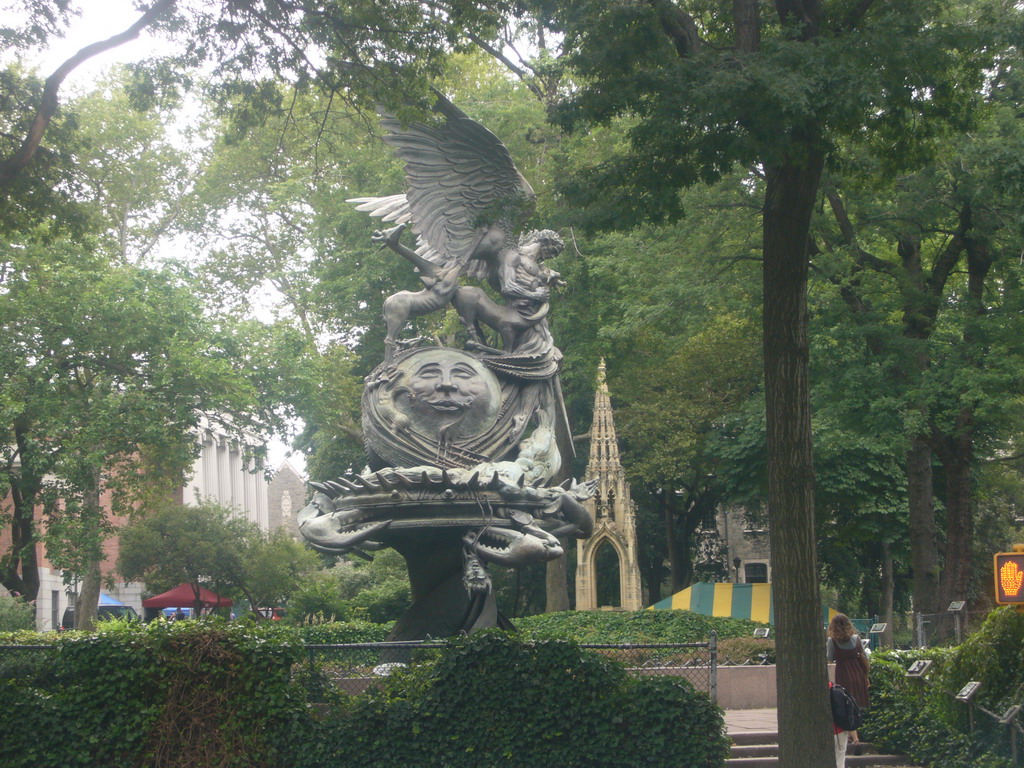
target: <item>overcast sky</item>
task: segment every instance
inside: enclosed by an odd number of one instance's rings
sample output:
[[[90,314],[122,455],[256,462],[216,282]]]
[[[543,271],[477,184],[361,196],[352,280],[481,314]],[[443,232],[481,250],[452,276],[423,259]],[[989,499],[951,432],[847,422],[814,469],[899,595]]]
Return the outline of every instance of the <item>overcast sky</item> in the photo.
[[[106,39],[127,29],[141,16],[141,12],[134,8],[131,0],[79,0],[73,4],[80,12],[80,16],[72,20],[65,38],[53,40],[49,48],[29,57],[43,76],[50,74],[61,63],[86,45]],[[93,57],[82,64],[71,73],[64,83],[76,88],[88,86],[113,64],[137,60],[152,54],[161,47],[162,41],[143,31],[137,39]],[[6,3],[0,3],[0,13],[24,13],[13,9]]]

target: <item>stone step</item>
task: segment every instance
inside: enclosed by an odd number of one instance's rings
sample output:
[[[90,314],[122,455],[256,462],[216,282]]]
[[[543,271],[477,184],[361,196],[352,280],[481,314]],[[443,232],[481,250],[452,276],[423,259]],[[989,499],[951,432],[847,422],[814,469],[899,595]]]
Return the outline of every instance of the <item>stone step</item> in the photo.
[[[847,755],[845,764],[847,768],[853,768],[877,766],[912,766],[913,764],[907,756],[895,755],[861,755],[857,756]],[[779,768],[778,757],[737,757],[726,759],[726,768]]]
[[[774,731],[758,732],[751,731],[747,732],[737,732],[729,734],[734,745],[752,745],[777,744],[778,740],[778,734]]]
[[[735,758],[760,757],[769,757],[777,755],[778,751],[778,744],[759,744],[757,745],[735,745],[731,748],[730,757]]]
[[[733,744],[730,757],[726,762],[727,768],[778,768],[777,745],[778,738],[776,732],[741,732],[732,734]],[[910,759],[901,755],[888,755],[878,754],[876,748],[871,743],[861,742],[855,747],[850,744],[846,758],[846,768],[854,768],[874,766],[912,766]],[[852,754],[855,749],[858,754]]]

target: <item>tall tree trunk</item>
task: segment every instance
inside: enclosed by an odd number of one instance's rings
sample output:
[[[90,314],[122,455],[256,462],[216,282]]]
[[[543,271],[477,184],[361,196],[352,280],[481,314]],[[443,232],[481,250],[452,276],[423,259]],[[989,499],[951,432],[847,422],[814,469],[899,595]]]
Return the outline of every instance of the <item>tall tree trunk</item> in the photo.
[[[100,560],[91,560],[86,566],[82,578],[81,584],[75,605],[75,629],[89,631],[95,630],[101,583]]]
[[[939,550],[933,498],[932,450],[929,442],[923,435],[912,435],[910,442],[910,447],[906,455],[906,475],[908,484],[909,532],[911,555],[913,608],[916,612],[933,613],[937,611],[939,586]]]
[[[881,565],[881,593],[880,597],[882,620],[886,628],[880,639],[882,646],[891,647],[893,643],[894,599],[894,563],[889,542],[883,541],[881,545],[882,552]]]
[[[568,578],[567,557],[564,555],[546,563],[546,599],[545,612],[550,612],[566,611],[570,609],[570,603],[568,591]],[[574,540],[570,540],[567,546],[575,546]]]
[[[923,269],[920,238],[901,234],[897,249],[902,266],[903,336],[916,346],[909,366],[898,374],[910,386],[920,379],[931,363],[924,343],[932,336],[946,283],[966,246],[966,235],[973,228],[971,206],[965,205],[960,212],[958,229],[941,253],[937,256],[927,277]],[[920,429],[910,436],[906,467],[908,486],[909,535],[913,576],[913,605],[916,612],[931,613],[938,611],[940,549],[935,519],[931,445],[924,431]],[[927,422],[930,417],[927,406],[919,405],[922,421]]]
[[[687,586],[683,583],[684,575],[680,564],[674,514],[675,509],[671,501],[672,490],[667,490],[663,488],[658,493],[660,503],[662,509],[667,553],[669,562],[670,580],[671,587],[670,594],[674,594]]]
[[[75,605],[75,628],[86,631],[91,631],[95,628],[101,583],[101,567],[103,540],[101,532],[102,528],[103,512],[100,501],[101,472],[97,470],[93,472],[92,487],[83,494],[83,507],[81,513],[96,529],[91,532],[96,538],[86,544],[91,551],[85,561],[80,589]]]
[[[823,166],[823,152],[815,146],[813,134],[794,139],[808,153],[802,162],[765,166],[766,190],[763,217],[763,325],[771,556],[773,568],[773,596],[776,626],[779,763],[787,768],[820,768],[834,762],[817,563],[813,497],[814,485],[808,370],[807,304],[808,242],[810,220]]]
[[[18,592],[26,601],[37,600],[40,584],[34,520],[35,506],[35,496],[26,496],[18,484],[12,484],[10,493],[12,498],[11,533],[11,542],[9,551],[0,556],[0,583],[9,590]]]
[[[970,410],[966,409],[958,416],[955,434],[945,436],[938,440],[937,454],[945,469],[946,505],[946,531],[945,554],[939,591],[938,610],[944,610],[952,600],[968,600],[973,542],[973,514],[971,478],[972,472],[974,435]]]
[[[5,468],[9,482],[12,508],[11,527],[11,543],[9,551],[0,555],[0,581],[9,591],[17,591],[27,601],[37,600],[40,584],[35,523],[35,509],[41,486],[41,477],[34,467],[31,441],[27,434],[28,428],[23,420],[17,420],[14,426],[15,443],[19,464]]]
[[[952,600],[967,600],[973,547],[973,531],[972,476],[976,430],[973,407],[965,406],[958,412],[952,431],[936,440],[936,451],[945,468],[946,484],[946,514],[947,522],[944,566],[941,579],[939,608],[943,610]],[[968,236],[965,240],[967,255],[968,279],[967,300],[976,319],[985,316],[984,286],[993,261],[987,242],[978,237]],[[963,335],[963,344],[966,351],[965,358],[976,367],[982,368],[986,361],[972,321],[968,319]],[[969,218],[970,210],[965,205],[966,214]]]

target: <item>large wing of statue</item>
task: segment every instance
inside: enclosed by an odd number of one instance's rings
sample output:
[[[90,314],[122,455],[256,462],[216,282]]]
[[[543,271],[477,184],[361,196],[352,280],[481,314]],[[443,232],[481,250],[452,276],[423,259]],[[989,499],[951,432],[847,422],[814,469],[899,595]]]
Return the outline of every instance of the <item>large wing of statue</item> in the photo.
[[[404,162],[408,188],[405,194],[382,197],[352,199],[358,209],[389,222],[408,223],[419,239],[417,252],[432,262],[446,264],[455,259],[465,260],[479,229],[497,223],[510,239],[533,212],[535,201],[534,191],[516,168],[507,149],[495,135],[439,95],[436,109],[446,117],[445,122],[436,126],[417,124],[405,126],[396,118],[385,115],[380,122],[387,132],[384,139]],[[471,265],[468,271],[472,274],[486,265]]]

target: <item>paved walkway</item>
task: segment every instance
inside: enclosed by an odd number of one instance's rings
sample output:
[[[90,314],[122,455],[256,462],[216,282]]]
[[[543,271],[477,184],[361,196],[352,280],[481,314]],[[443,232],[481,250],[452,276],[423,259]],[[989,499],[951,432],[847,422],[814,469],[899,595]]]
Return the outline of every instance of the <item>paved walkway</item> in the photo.
[[[728,733],[749,732],[777,732],[777,709],[770,709],[741,709],[725,710],[725,719]]]

